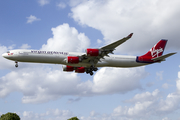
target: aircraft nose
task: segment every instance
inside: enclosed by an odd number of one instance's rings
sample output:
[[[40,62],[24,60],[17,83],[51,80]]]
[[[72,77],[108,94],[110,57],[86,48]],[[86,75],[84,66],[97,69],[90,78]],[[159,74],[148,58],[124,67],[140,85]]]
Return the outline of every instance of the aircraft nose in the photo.
[[[4,53],[1,55],[5,58],[7,58],[8,54],[6,53]]]

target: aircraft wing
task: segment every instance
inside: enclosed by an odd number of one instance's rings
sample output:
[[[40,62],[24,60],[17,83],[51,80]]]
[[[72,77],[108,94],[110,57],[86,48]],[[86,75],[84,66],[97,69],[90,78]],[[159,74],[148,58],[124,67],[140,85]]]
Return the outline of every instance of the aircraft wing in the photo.
[[[115,48],[123,43],[132,37],[133,33],[129,34],[126,38],[125,36],[124,38],[119,40],[115,42],[105,46],[99,49],[106,50],[114,50]]]
[[[92,63],[92,65],[96,64],[99,60],[100,62],[101,57],[103,60],[104,56],[108,56],[109,53],[112,53],[113,55],[113,52],[115,49],[117,47],[132,37],[133,33],[129,34],[128,36],[121,39],[115,42],[100,48],[101,49],[96,49],[94,50],[98,50],[99,54],[96,56],[90,56],[86,54],[85,54],[81,56],[79,56],[82,60],[82,62],[87,63],[87,62]]]
[[[156,62],[161,61],[165,61],[165,58],[169,57],[177,53],[175,52],[176,53],[171,53],[164,55],[163,55],[159,57],[158,57],[151,59],[155,62],[158,61]]]

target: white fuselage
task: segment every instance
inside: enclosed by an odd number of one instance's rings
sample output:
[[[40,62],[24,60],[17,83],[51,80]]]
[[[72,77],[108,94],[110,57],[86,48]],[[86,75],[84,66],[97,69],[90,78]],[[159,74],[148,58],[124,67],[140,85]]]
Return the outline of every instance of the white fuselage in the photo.
[[[3,54],[2,56],[10,60],[12,60],[18,62],[25,62],[42,63],[59,64],[67,65],[77,67],[87,67],[92,66],[90,65],[92,64],[84,62],[86,63],[81,62],[77,64],[70,64],[66,61],[68,56],[80,56],[87,53],[64,52],[51,51],[33,50],[12,50],[8,52]],[[149,64],[147,63],[140,63],[136,61],[137,57],[138,56],[131,56],[113,55],[109,55],[109,57],[104,57],[104,59],[100,59],[100,61],[94,66],[99,67],[135,67]]]

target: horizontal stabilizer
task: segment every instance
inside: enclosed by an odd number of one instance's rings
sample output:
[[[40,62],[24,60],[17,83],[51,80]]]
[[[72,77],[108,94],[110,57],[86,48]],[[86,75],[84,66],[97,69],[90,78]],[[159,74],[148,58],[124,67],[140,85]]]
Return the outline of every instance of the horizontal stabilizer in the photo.
[[[175,54],[177,53],[175,52],[176,53],[171,53],[164,55],[162,55],[162,56],[151,59],[152,60],[155,62],[158,61],[164,61],[165,59],[166,58]]]

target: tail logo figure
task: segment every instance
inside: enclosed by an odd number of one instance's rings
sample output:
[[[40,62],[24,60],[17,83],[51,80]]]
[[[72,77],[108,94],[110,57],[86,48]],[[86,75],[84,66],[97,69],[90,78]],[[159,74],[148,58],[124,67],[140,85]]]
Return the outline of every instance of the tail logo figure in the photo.
[[[155,49],[155,46],[151,49],[150,50],[152,58],[157,57],[158,57],[161,52],[163,52],[163,48],[160,47],[160,49]]]

